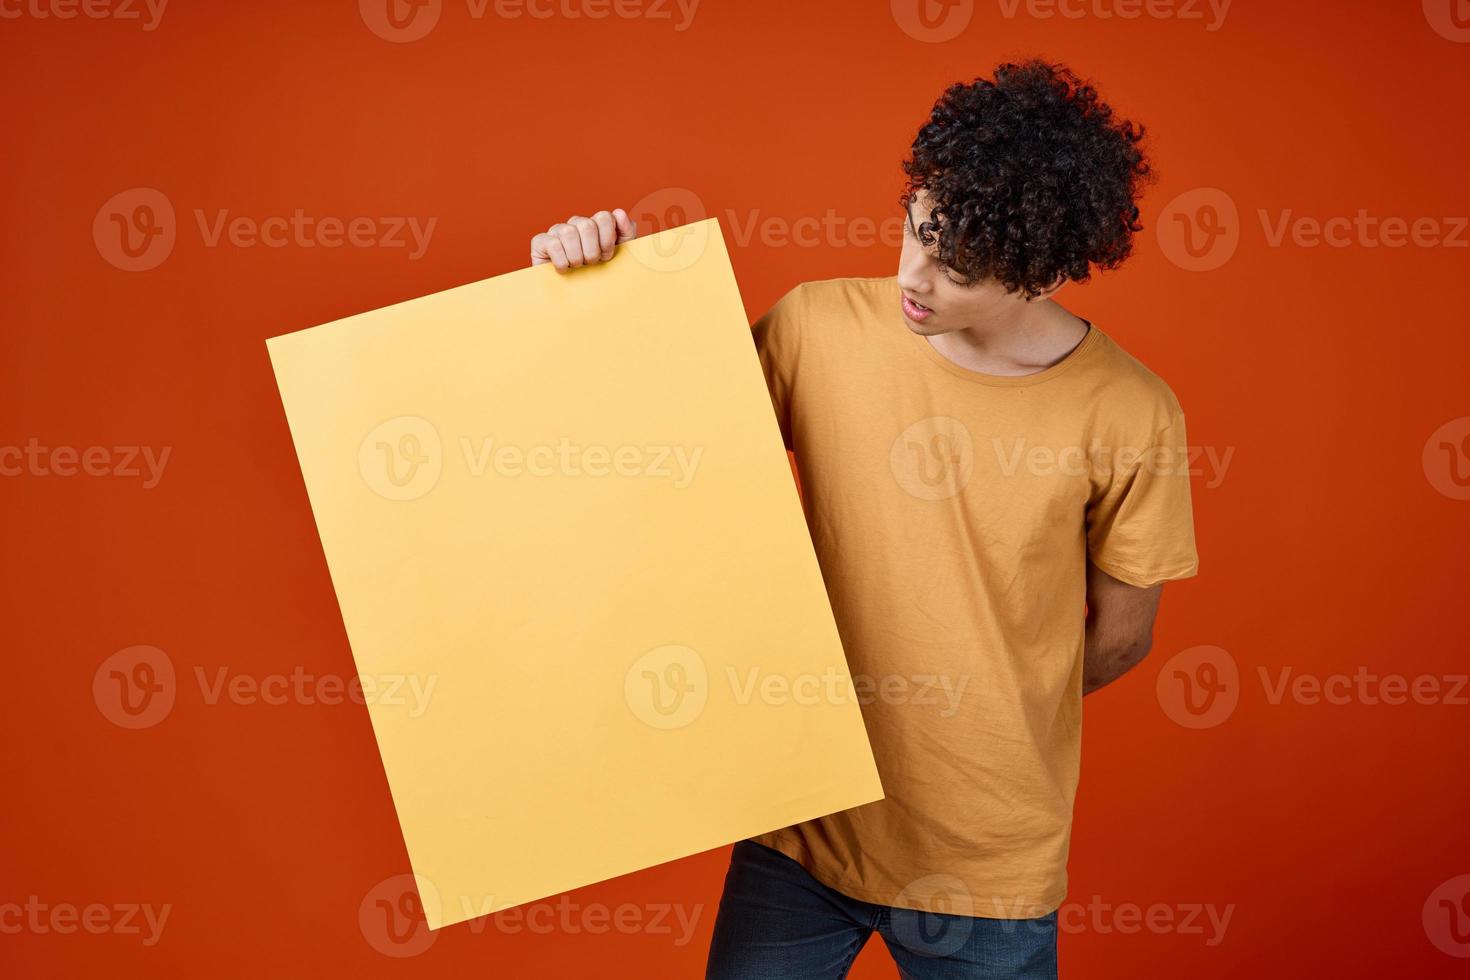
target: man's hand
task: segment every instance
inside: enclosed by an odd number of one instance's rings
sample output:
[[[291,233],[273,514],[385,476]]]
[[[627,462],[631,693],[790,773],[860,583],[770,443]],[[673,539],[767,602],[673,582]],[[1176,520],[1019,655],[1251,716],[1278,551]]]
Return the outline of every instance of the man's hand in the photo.
[[[1153,626],[1161,597],[1162,584],[1144,588],[1124,583],[1102,571],[1089,562],[1087,572],[1087,609],[1083,673],[1083,694],[1089,694],[1112,682],[1143,660],[1151,647]]]
[[[565,222],[552,225],[547,232],[535,235],[531,241],[531,262],[533,266],[550,262],[560,271],[607,261],[612,257],[618,245],[636,238],[636,225],[625,211],[620,208],[612,211],[599,211],[590,217],[574,215]]]

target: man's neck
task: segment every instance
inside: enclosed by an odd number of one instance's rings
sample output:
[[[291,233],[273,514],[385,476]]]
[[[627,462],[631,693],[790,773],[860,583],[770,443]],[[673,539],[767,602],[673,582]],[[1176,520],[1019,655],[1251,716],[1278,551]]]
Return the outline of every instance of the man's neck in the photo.
[[[1001,376],[1022,376],[1039,372],[1057,363],[1073,351],[1087,334],[1088,324],[1049,299],[1022,306],[1018,316],[1008,311],[1003,318],[927,338],[932,347],[949,361],[969,370]]]

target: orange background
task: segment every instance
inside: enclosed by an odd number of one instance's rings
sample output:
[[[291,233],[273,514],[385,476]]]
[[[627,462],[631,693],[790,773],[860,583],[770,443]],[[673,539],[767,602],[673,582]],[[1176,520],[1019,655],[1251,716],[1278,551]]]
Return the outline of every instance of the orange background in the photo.
[[[1450,676],[1467,672],[1464,604],[1470,502],[1446,495],[1420,457],[1437,428],[1470,413],[1470,232],[1440,246],[1272,244],[1268,231],[1281,216],[1435,218],[1446,237],[1465,214],[1470,48],[1433,29],[1438,3],[1235,3],[1213,31],[1209,7],[1125,20],[1117,0],[1073,5],[1080,18],[981,3],[957,38],[928,44],[904,32],[886,0],[834,4],[703,0],[686,31],[672,19],[472,17],[464,0],[445,0],[433,31],[409,44],[379,38],[354,2],[171,3],[154,31],[122,19],[36,17],[36,0],[4,0],[0,32],[6,167],[0,445],[172,447],[162,481],[22,472],[1,478],[6,562],[5,837],[0,903],[172,905],[160,943],[120,934],[0,933],[0,971],[11,976],[697,976],[702,969],[728,848],[572,892],[573,909],[681,906],[695,933],[511,927],[501,917],[446,929],[410,958],[379,953],[358,910],[371,888],[409,869],[365,710],[359,704],[207,702],[194,671],[351,677],[354,671],[265,352],[264,338],[521,267],[531,234],[569,214],[645,201],[656,212],[682,187],[722,223],[751,318],[799,280],[893,273],[897,250],[825,232],[813,246],[776,243],[781,224],[834,212],[839,224],[894,215],[903,153],[941,87],[1033,53],[1072,64],[1125,116],[1145,122],[1161,180],[1144,201],[1145,232],[1124,268],[1059,296],[1167,378],[1185,405],[1193,444],[1235,453],[1219,486],[1194,483],[1201,576],[1167,589],[1153,654],[1133,675],[1090,700],[1061,959],[1065,976],[1452,976],[1470,964],[1435,947],[1431,895],[1470,870],[1465,705],[1273,702],[1258,674]],[[437,217],[428,252],[412,262],[403,248],[206,245],[194,217],[291,215]],[[109,721],[91,692],[101,662],[136,643],[160,647],[177,670],[177,703],[158,725],[130,732]],[[178,214],[174,252],[150,271],[125,272],[106,261],[92,222],[112,195],[141,186],[162,192]],[[1202,644],[1222,648],[1239,671],[1234,712],[1198,730],[1170,720],[1168,658]],[[1234,251],[1209,272],[1184,269],[1167,229],[1221,216],[1166,210],[1177,196],[1204,187],[1236,206]],[[1100,906],[1234,907],[1222,941],[1176,929],[1135,930]],[[893,966],[874,940],[853,976],[892,976]]]

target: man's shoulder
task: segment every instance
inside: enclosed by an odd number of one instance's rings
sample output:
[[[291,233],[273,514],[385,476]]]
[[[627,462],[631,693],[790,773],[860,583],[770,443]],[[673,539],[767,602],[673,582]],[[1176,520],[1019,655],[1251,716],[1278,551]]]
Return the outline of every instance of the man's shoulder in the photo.
[[[1183,418],[1181,403],[1169,384],[1107,333],[1099,330],[1096,356],[1091,359],[1091,369],[1101,397],[1113,414],[1149,421],[1157,429]]]
[[[896,290],[895,277],[845,277],[801,282],[788,290],[757,323],[757,333],[788,338],[787,343],[805,345],[844,344],[881,322],[881,313],[886,305],[896,304],[896,299],[889,299],[887,290]]]
[[[874,306],[890,291],[895,289],[895,276],[882,277],[845,277],[801,282],[793,287],[778,301],[777,306],[785,306],[809,316],[841,313],[861,312]]]

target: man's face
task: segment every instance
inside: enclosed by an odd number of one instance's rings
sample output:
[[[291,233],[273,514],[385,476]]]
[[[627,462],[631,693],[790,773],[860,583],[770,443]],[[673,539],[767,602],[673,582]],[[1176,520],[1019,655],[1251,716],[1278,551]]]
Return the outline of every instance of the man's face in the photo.
[[[966,329],[979,324],[996,322],[1009,305],[1024,302],[1019,295],[1008,293],[994,280],[985,280],[966,286],[955,273],[939,263],[935,256],[937,244],[926,248],[918,239],[917,228],[928,216],[932,206],[927,193],[920,190],[910,204],[906,218],[897,281],[904,298],[901,302],[902,313],[909,328],[920,335],[930,336]]]

